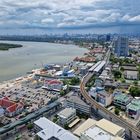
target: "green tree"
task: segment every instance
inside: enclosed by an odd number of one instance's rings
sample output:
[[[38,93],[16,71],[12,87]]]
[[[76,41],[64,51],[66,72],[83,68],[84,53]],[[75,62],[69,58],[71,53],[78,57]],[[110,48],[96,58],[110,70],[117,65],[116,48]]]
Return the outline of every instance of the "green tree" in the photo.
[[[68,124],[65,124],[64,127],[64,129],[68,130],[69,129]]]
[[[131,86],[133,87],[130,87],[129,91],[132,97],[134,97],[138,96],[139,98],[140,94],[140,87],[135,86]]]
[[[29,130],[33,129],[33,124],[31,123],[30,122],[27,126],[28,131]]]
[[[121,78],[122,74],[119,70],[113,70],[113,74],[116,79]]]
[[[120,69],[123,73],[124,69],[122,66]]]
[[[115,108],[115,114],[118,115],[120,114],[120,110],[117,108]]]
[[[138,81],[134,81],[133,83],[136,87],[138,85]]]
[[[54,117],[53,120],[54,123],[56,123],[58,119],[57,117]]]
[[[39,137],[36,135],[35,134],[34,140],[39,140]]]
[[[61,90],[60,93],[61,96],[64,96],[65,95],[65,91],[63,90]]]
[[[74,77],[70,80],[70,84],[73,85],[79,84],[80,80],[78,77]]]

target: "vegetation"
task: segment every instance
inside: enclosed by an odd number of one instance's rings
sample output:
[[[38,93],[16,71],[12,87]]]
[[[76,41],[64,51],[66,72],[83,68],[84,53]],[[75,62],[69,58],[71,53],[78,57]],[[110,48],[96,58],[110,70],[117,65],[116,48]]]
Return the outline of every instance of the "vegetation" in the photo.
[[[53,121],[55,124],[58,120],[58,117],[56,116],[54,116]]]
[[[138,85],[138,81],[136,80],[132,83],[136,86]]]
[[[87,83],[86,86],[88,91],[93,85],[94,85],[96,77],[94,75]]]
[[[67,93],[63,90],[61,90],[60,93],[61,96],[63,96]]]
[[[117,108],[115,108],[115,114],[118,115],[120,114],[120,110]]]
[[[24,46],[17,44],[12,44],[4,43],[0,43],[0,50],[8,50],[12,48],[19,48]]]
[[[122,75],[121,71],[117,70],[113,70],[113,74],[116,80],[117,79],[122,77]]]
[[[129,91],[131,95],[131,96],[135,97],[139,97],[140,95],[140,87],[136,86],[131,86],[129,90]]]
[[[39,140],[39,137],[36,135],[35,134],[34,140]]]
[[[64,129],[68,130],[69,129],[68,124],[65,124],[64,127]]]
[[[88,119],[89,116],[82,113],[78,113],[77,111],[76,115],[81,119],[83,118],[84,119]]]
[[[80,79],[77,77],[73,77],[70,81],[71,86],[72,85],[76,85],[80,83]]]
[[[128,58],[118,58],[113,56],[115,55],[111,54],[110,59],[110,61],[114,64],[119,63],[122,67],[122,65],[129,64],[129,63],[134,64],[135,62],[135,61]]]
[[[124,69],[122,66],[120,69],[123,73]]]
[[[28,131],[29,130],[33,129],[33,124],[31,123],[30,122],[27,126]]]

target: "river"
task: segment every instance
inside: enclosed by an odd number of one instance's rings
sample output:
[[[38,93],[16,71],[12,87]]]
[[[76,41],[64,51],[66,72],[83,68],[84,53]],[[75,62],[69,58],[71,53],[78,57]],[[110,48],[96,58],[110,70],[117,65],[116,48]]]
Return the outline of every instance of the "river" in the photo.
[[[52,63],[63,64],[71,61],[77,56],[82,56],[86,51],[87,53],[87,49],[83,48],[79,48],[78,46],[72,45],[58,44],[42,42],[34,42],[16,41],[0,41],[1,42],[5,43],[20,44],[24,46],[21,48],[9,49],[11,50],[5,51],[0,51],[0,82],[13,79],[14,78],[19,77],[26,74],[26,72],[30,71],[33,69],[39,68],[45,65],[45,64]]]

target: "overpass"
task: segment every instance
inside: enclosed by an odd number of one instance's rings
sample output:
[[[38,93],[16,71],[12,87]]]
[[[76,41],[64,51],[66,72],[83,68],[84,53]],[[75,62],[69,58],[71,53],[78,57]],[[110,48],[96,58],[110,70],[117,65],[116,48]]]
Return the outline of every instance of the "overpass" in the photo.
[[[114,121],[116,122],[123,127],[128,131],[127,134],[128,134],[130,139],[132,139],[136,140],[140,138],[140,130],[139,130],[135,127],[129,123],[124,120],[124,119],[119,117],[115,114],[111,112],[101,105],[91,97],[89,95],[85,88],[85,86],[88,81],[95,73],[94,72],[90,73],[92,72],[88,72],[82,79],[81,81],[80,88],[81,93],[84,98],[87,102],[89,104],[95,109],[99,111],[99,110],[101,111],[109,117],[107,117],[110,121]]]

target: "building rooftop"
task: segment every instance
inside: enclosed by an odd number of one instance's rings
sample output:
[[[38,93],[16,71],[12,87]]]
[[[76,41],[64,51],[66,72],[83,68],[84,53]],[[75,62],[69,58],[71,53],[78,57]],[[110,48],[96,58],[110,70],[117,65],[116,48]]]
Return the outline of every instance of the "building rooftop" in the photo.
[[[137,70],[136,66],[126,65],[127,66],[122,66],[124,69],[125,70],[137,71]]]
[[[71,96],[68,98],[67,97],[67,101],[73,102],[78,104],[83,105],[88,107],[90,105],[88,105],[82,100],[77,96],[73,96],[75,95]]]
[[[40,128],[44,129],[37,133],[37,134],[41,139],[46,140],[78,140],[78,138],[68,131],[67,131],[61,127],[47,119],[48,118],[43,117],[38,120],[34,122],[37,126],[42,127]]]
[[[97,126],[108,132],[114,136],[116,136],[118,132],[122,131],[123,130],[125,129],[121,127],[105,119],[102,119],[96,123],[96,127]],[[113,129],[112,130],[112,128],[113,128]]]
[[[80,137],[81,133],[82,133],[89,128],[96,124],[97,121],[94,120],[89,118],[89,119],[85,121],[82,125],[79,125],[81,126],[77,128],[73,133],[78,136]]]
[[[63,118],[67,118],[72,114],[76,112],[77,111],[73,108],[65,108],[65,109],[58,113],[58,117],[59,116]]]
[[[106,132],[111,135],[117,137],[117,135],[119,132],[124,130],[125,129],[105,119],[100,119],[102,120],[96,121],[94,120],[89,118],[88,120],[84,122],[84,123],[73,132],[74,134],[80,137],[81,135],[81,133],[83,133],[88,129],[93,127],[97,127],[99,128],[98,130],[102,129],[102,131]]]
[[[92,140],[113,140],[113,136],[109,134],[109,133],[100,128],[96,126],[94,126],[86,130],[83,134],[87,137],[88,137]]]
[[[128,75],[138,75],[138,71],[125,70],[124,73]]]
[[[99,72],[101,69],[106,63],[106,61],[101,61],[101,62],[94,70],[95,72]]]
[[[129,109],[136,110],[134,111],[140,110],[140,100],[136,99],[133,99],[130,104],[127,105],[127,108]]]
[[[125,94],[117,94],[114,98],[114,100],[119,100],[121,102],[128,102],[126,101],[130,100],[131,97],[132,99],[132,97]]]

